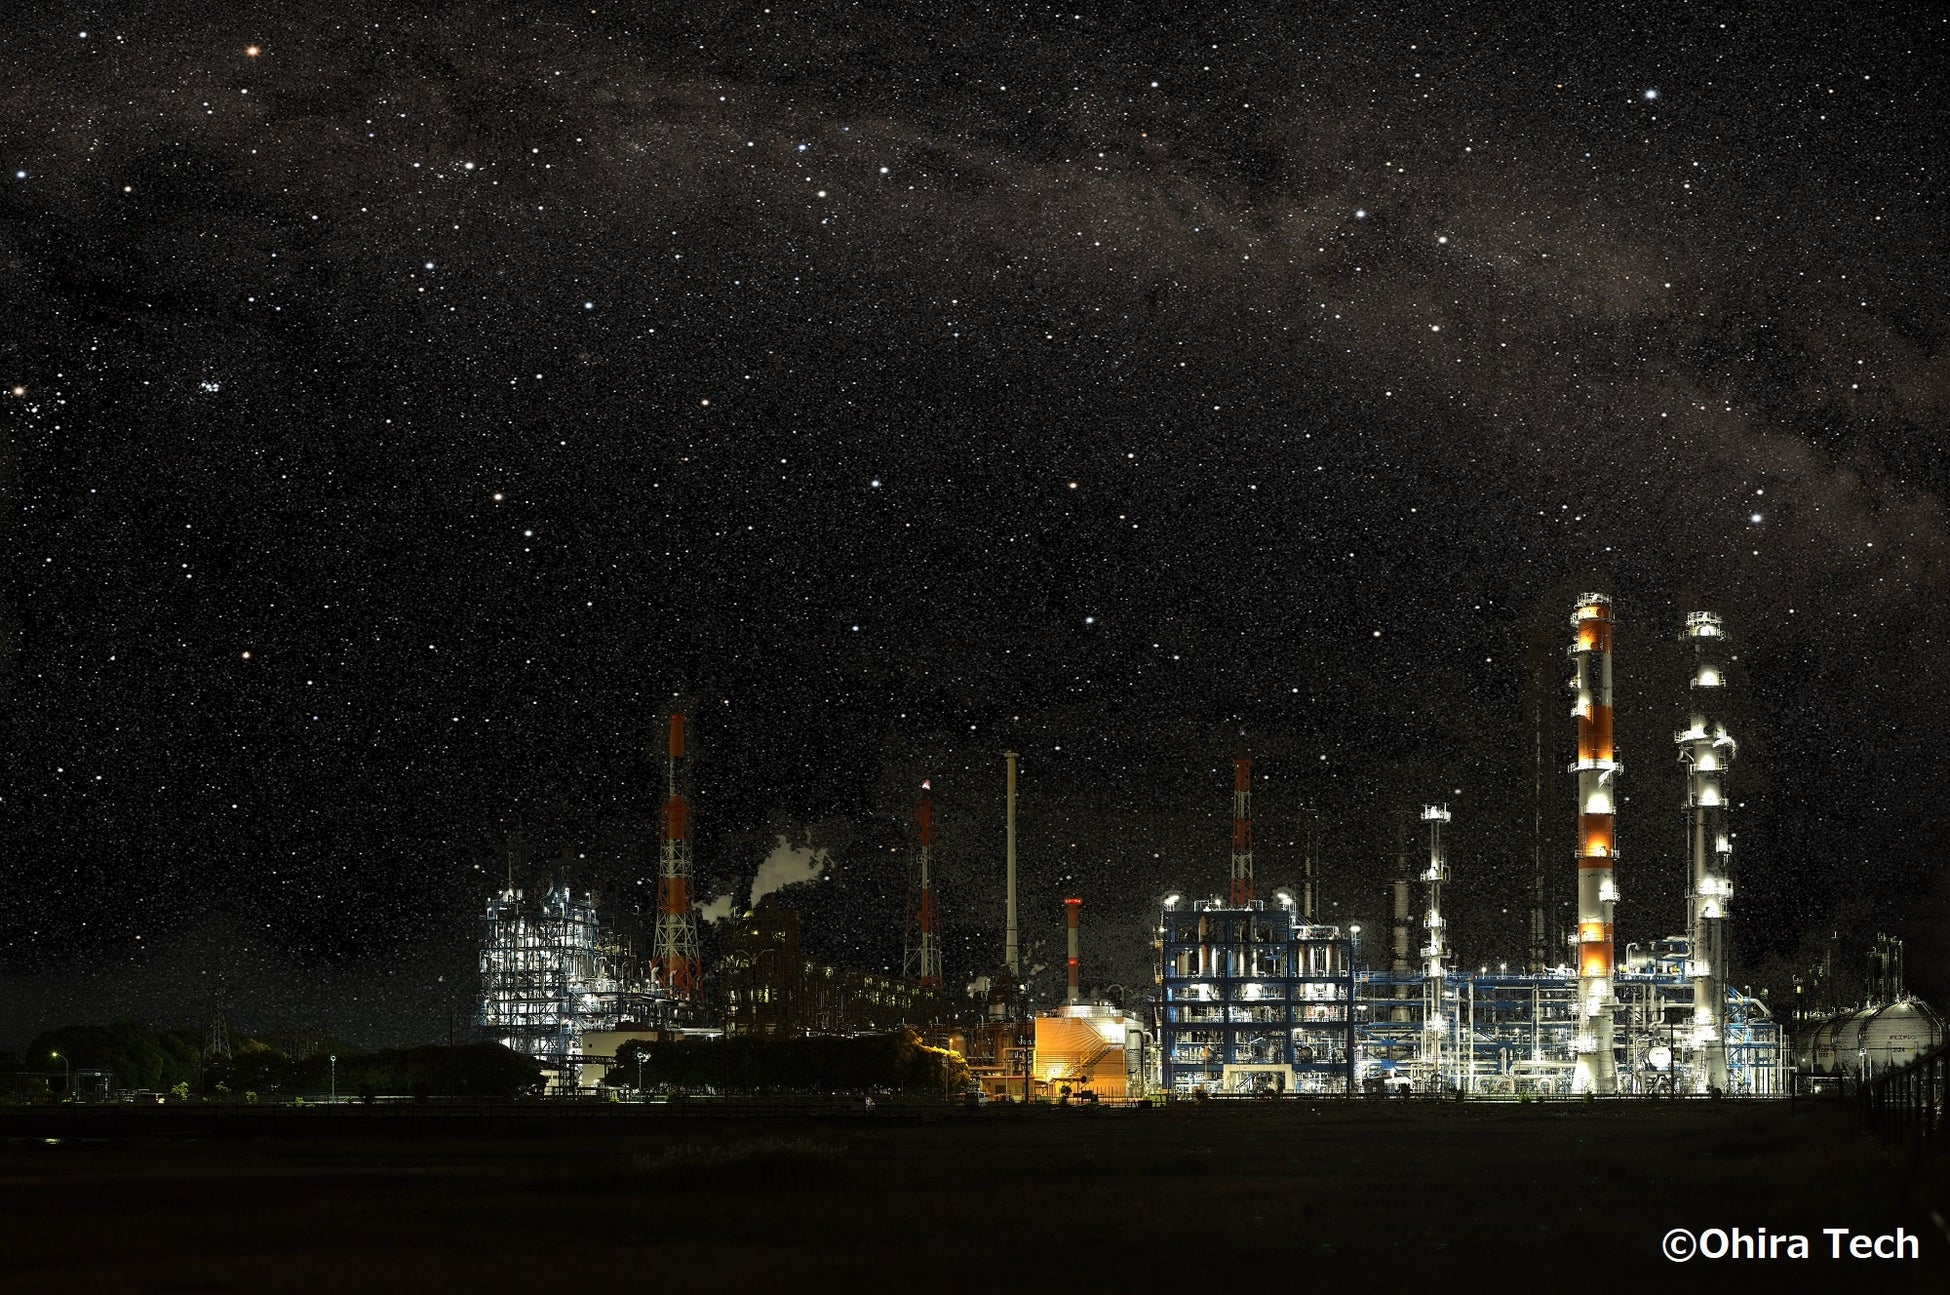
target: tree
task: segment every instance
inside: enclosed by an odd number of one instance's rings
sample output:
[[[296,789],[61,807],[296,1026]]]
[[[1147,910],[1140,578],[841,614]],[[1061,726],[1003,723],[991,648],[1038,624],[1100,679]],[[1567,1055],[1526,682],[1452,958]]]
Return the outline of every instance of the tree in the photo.
[[[160,1091],[185,1082],[195,1086],[201,1083],[201,1051],[179,1031],[157,1032],[130,1015],[103,1025],[68,1026],[44,1032],[31,1040],[27,1056],[31,1068],[44,1068],[56,1052],[78,1070],[104,1070],[112,1073],[117,1087]]]
[[[955,1054],[925,1045],[911,1028],[884,1034],[848,1037],[830,1036],[775,1038],[736,1036],[713,1040],[628,1041],[618,1049],[617,1066],[611,1073],[611,1084],[634,1085],[640,1056],[645,1087],[752,1092],[839,1092],[878,1089],[924,1092],[960,1089],[970,1078],[966,1063]]]

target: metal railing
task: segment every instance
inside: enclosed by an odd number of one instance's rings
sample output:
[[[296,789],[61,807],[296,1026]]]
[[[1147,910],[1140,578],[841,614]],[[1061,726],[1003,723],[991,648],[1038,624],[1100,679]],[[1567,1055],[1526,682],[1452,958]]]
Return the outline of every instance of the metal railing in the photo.
[[[1950,1096],[1950,1043],[1945,1043],[1902,1066],[1883,1073],[1861,1084],[1858,1094],[1865,1128],[1890,1140],[1912,1145],[1928,1154],[1943,1154],[1950,1149],[1950,1119],[1946,1119],[1946,1098]]]

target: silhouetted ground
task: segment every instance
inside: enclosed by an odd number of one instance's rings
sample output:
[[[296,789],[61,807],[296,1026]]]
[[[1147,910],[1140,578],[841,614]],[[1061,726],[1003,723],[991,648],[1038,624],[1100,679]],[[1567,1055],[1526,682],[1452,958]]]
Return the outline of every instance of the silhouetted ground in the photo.
[[[1780,1105],[1469,1105],[1359,1102],[1129,1110],[894,1108],[720,1115],[707,1107],[504,1110],[492,1115],[440,1108],[0,1110],[0,1289],[242,1291],[458,1289],[863,1290],[1015,1291],[1298,1290],[1323,1277],[1389,1284],[1434,1273],[1457,1289],[1611,1289],[1629,1277],[1729,1289],[1949,1290],[1950,1245],[1924,1202],[1915,1168],[1854,1128],[1841,1110]],[[1659,1247],[1668,1228],[1735,1228],[1810,1236],[1810,1260],[1667,1262]],[[1923,1258],[1904,1262],[1829,1258],[1825,1226],[1917,1235]],[[55,1133],[85,1139],[49,1148],[32,1140]]]

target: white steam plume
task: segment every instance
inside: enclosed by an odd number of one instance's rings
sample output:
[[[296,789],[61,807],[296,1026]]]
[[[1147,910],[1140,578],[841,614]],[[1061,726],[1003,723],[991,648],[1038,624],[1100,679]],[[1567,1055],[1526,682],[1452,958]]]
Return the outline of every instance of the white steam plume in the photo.
[[[785,835],[781,834],[776,837],[775,847],[760,864],[751,887],[750,904],[755,907],[762,897],[787,886],[816,879],[831,861],[825,848],[793,847]]]

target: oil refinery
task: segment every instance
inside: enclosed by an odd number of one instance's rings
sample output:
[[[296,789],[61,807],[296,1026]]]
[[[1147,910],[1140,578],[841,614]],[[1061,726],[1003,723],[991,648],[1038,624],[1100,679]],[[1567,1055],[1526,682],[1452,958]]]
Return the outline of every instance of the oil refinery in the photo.
[[[994,971],[971,982],[967,999],[946,992],[934,856],[935,806],[928,782],[912,810],[910,894],[900,975],[850,970],[806,958],[797,915],[772,894],[729,924],[721,955],[706,966],[695,895],[684,715],[668,716],[654,927],[643,959],[600,918],[596,897],[556,877],[530,895],[512,882],[488,900],[481,924],[479,1034],[544,1060],[563,1089],[598,1084],[622,1041],[694,1036],[856,1033],[906,1027],[962,1055],[985,1099],[1114,1101],[1306,1094],[1520,1097],[1777,1096],[1807,1085],[1896,1066],[1942,1042],[1943,1021],[1902,987],[1900,942],[1880,940],[1863,1002],[1799,1004],[1791,1022],[1733,984],[1728,937],[1735,837],[1727,781],[1739,747],[1727,723],[1727,626],[1710,610],[1687,613],[1677,636],[1688,674],[1673,742],[1684,779],[1684,897],[1665,938],[1617,949],[1615,915],[1621,901],[1618,808],[1622,765],[1614,738],[1613,600],[1596,591],[1578,597],[1569,621],[1568,667],[1554,672],[1569,692],[1576,741],[1569,764],[1575,848],[1567,867],[1536,852],[1528,964],[1519,970],[1459,967],[1444,901],[1452,810],[1442,802],[1395,809],[1387,934],[1325,919],[1318,899],[1314,837],[1308,835],[1298,887],[1262,896],[1255,876],[1251,756],[1233,760],[1229,865],[1222,892],[1163,898],[1149,933],[1152,993],[1113,1003],[1082,994],[1083,900],[1064,901],[1065,985],[1062,1001],[1037,1011],[1031,1002],[1017,903],[1017,753],[1004,753],[1003,947]],[[1552,950],[1548,868],[1575,879],[1575,924]],[[1547,817],[1548,707],[1536,703],[1537,842]]]

